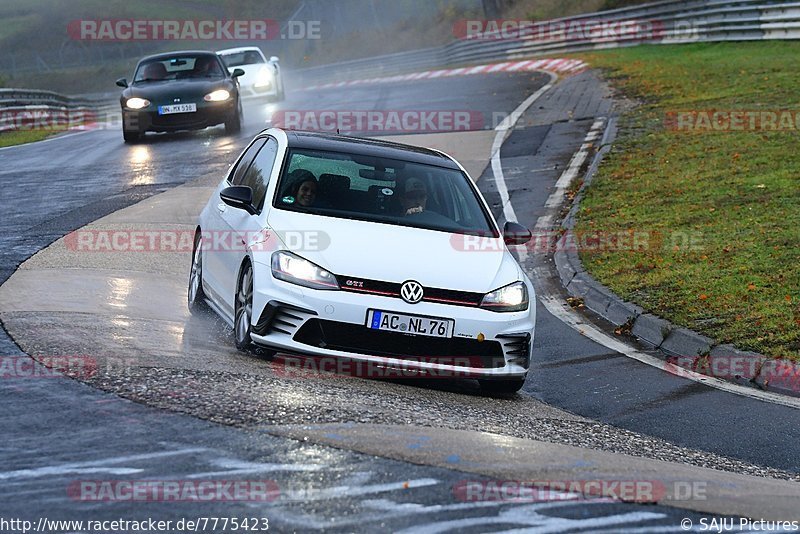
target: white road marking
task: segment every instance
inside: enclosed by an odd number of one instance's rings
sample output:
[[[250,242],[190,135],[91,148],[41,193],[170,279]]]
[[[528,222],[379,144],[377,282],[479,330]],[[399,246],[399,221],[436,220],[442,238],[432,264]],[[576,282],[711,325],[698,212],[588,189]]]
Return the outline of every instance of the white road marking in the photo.
[[[509,524],[528,527],[524,529],[507,530],[502,532],[531,532],[530,527],[535,527],[537,533],[549,533],[575,531],[628,523],[635,523],[651,520],[658,520],[666,518],[666,514],[649,512],[631,512],[584,519],[574,519],[542,514],[538,512],[554,507],[566,507],[564,502],[515,506],[502,511],[496,516],[473,517],[451,520],[445,520],[428,524],[416,525],[407,529],[399,531],[398,534],[436,534],[463,529],[474,529],[481,526]],[[593,501],[580,501],[584,505],[589,504]]]
[[[31,478],[47,476],[53,476],[76,473],[78,470],[95,469],[100,469],[109,464],[116,464],[140,461],[179,455],[192,454],[206,451],[206,449],[196,448],[191,449],[182,449],[171,451],[116,457],[98,460],[83,462],[79,462],[5,472],[0,472],[0,480],[6,480],[24,478]]]
[[[501,198],[504,216],[508,220],[516,220],[516,216],[512,205],[511,205],[507,187],[502,169],[500,157],[500,149],[509,135],[511,130],[528,108],[543,94],[551,88],[552,88],[557,78],[555,74],[551,73],[547,73],[550,77],[550,81],[526,99],[509,115],[495,128],[496,133],[491,150],[491,159],[493,175]]]
[[[633,359],[671,374],[713,387],[729,393],[773,403],[793,408],[800,409],[800,399],[781,395],[736,384],[681,368],[642,352],[610,336],[585,320],[557,296],[537,292],[540,301],[551,314],[584,336],[610,349]]]
[[[496,500],[490,500],[470,501],[456,504],[438,505],[428,505],[417,503],[402,502],[400,503],[385,499],[362,500],[362,505],[376,510],[391,511],[411,511],[415,513],[436,513],[444,511],[456,511],[480,508],[499,507],[511,505],[528,504],[524,502],[518,504],[512,501]],[[564,492],[553,492],[551,496],[553,500],[565,505],[588,502],[592,504],[617,503],[613,499],[601,498],[584,499],[580,494]]]
[[[547,72],[550,77],[550,81],[531,95],[525,100],[495,128],[496,133],[491,150],[491,164],[494,180],[498,190],[505,220],[516,222],[517,218],[510,199],[502,168],[500,156],[500,150],[511,130],[525,112],[538,98],[552,87],[557,79],[557,75]],[[527,257],[527,252],[524,246],[517,249],[521,264]]]
[[[577,494],[561,493],[565,500],[559,500],[536,503],[516,503],[499,500],[430,505],[406,501],[400,502],[385,498],[365,499],[359,502],[363,509],[355,514],[346,518],[333,518],[315,513],[303,513],[281,505],[301,500],[305,501],[332,498],[357,496],[363,494],[390,491],[402,491],[415,487],[427,486],[440,482],[433,479],[419,479],[406,482],[363,486],[362,491],[355,493],[347,485],[345,493],[338,488],[330,488],[309,495],[302,492],[287,493],[271,509],[271,515],[279,522],[310,529],[341,528],[358,525],[362,528],[371,523],[382,523],[396,518],[413,517],[411,521],[414,525],[403,532],[443,532],[478,525],[517,525],[528,528],[537,527],[536,532],[550,532],[573,531],[581,528],[604,527],[642,521],[665,519],[665,514],[648,512],[630,512],[585,519],[572,519],[540,513],[553,508],[560,509],[571,507],[590,507],[617,502],[611,499],[572,500]],[[481,515],[449,520],[431,521],[417,518],[425,514],[440,514],[473,510],[487,510]]]
[[[554,208],[558,207],[562,204],[566,190],[576,177],[580,169],[586,160],[594,141],[600,137],[604,123],[604,119],[598,119],[593,124],[583,143],[577,152],[573,156],[567,168],[562,174],[555,185],[555,189],[548,198],[545,204],[545,208]]]
[[[222,476],[226,476],[264,472],[312,472],[319,471],[328,467],[326,464],[290,464],[268,463],[257,463],[226,459],[221,460],[215,460],[210,462],[223,470],[194,473],[184,478],[190,479],[198,479]]]
[[[285,494],[287,500],[296,500],[306,502],[332,499],[337,498],[344,498],[403,490],[425,487],[440,484],[438,479],[424,478],[422,479],[416,479],[400,482],[354,486],[348,485],[331,487],[307,492],[305,491],[287,491]]]

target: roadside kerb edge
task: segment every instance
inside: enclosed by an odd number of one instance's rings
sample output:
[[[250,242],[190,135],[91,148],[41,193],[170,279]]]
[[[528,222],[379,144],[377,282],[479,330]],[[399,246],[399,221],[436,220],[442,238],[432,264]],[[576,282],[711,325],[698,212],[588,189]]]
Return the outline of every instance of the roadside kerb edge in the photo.
[[[581,299],[583,306],[636,337],[650,347],[657,350],[654,355],[668,362],[671,357],[694,357],[693,368],[700,366],[708,369],[709,375],[735,384],[744,385],[795,397],[800,397],[800,366],[789,360],[774,360],[772,367],[784,370],[783,376],[795,377],[795,380],[778,380],[773,376],[763,375],[764,363],[772,359],[754,352],[740,350],[729,344],[720,344],[708,337],[688,329],[675,325],[664,319],[645,311],[642,307],[623,300],[587,273],[575,247],[565,247],[554,253],[554,262],[561,284],[571,296]],[[582,184],[568,213],[561,224],[567,235],[572,234],[575,224],[575,218],[587,186],[591,183],[604,156],[609,151],[617,133],[617,117],[609,117],[599,148],[584,175]],[[714,368],[713,361],[733,358],[752,363],[744,369],[754,369],[754,373],[746,371],[733,375],[726,373],[721,376],[713,373]]]

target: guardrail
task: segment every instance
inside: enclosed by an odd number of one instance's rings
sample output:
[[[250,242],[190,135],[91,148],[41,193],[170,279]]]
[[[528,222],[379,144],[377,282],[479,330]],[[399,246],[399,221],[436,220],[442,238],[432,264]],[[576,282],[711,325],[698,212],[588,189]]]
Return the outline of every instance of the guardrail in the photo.
[[[437,68],[447,65],[467,65],[485,62],[513,60],[528,57],[577,52],[643,44],[672,44],[702,42],[741,41],[781,39],[800,39],[800,2],[775,0],[684,0],[680,1],[664,1],[546,21],[528,26],[512,38],[504,38],[502,33],[488,33],[478,37],[460,39],[443,46],[343,62],[295,71],[298,78],[305,85],[347,81],[361,77],[371,78],[401,74],[416,70]],[[611,23],[624,21],[650,24],[653,33],[645,38],[636,34],[585,36],[568,28],[587,27],[592,23]],[[560,27],[564,27],[563,33],[556,30]]]
[[[0,89],[0,132],[13,130],[36,129],[64,130],[86,126],[106,119],[115,108],[108,98],[102,98],[97,100],[65,96],[51,91],[23,89]]]

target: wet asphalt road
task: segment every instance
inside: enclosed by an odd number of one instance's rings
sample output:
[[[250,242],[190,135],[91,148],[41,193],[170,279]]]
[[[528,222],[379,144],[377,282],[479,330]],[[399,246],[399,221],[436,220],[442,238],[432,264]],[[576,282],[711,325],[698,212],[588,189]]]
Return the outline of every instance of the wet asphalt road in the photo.
[[[5,408],[0,418],[4,430],[2,447],[3,469],[0,473],[0,519],[20,518],[37,523],[39,519],[82,521],[115,520],[143,521],[151,518],[160,521],[200,520],[204,518],[267,518],[270,532],[302,532],[321,529],[332,532],[437,531],[480,532],[518,528],[550,529],[555,532],[579,532],[591,527],[598,531],[633,532],[642,527],[677,525],[686,516],[697,522],[699,515],[660,506],[643,506],[598,500],[514,503],[466,501],[453,489],[465,481],[481,482],[489,479],[452,470],[410,464],[272,436],[258,431],[221,426],[190,417],[152,409],[102,393],[66,378],[3,380],[0,384],[0,400]],[[84,482],[150,481],[155,480],[188,482],[260,482],[268,485],[269,493],[252,501],[157,502],[129,502],[121,492],[117,500],[99,500],[100,491],[74,489]],[[49,532],[82,531],[50,527]],[[232,531],[208,527],[200,532]]]
[[[354,418],[354,413],[375,408],[377,419],[397,409],[393,402],[374,403],[380,395],[412,401],[406,416],[429,408],[437,417],[457,405],[446,426],[482,428],[545,439],[562,431],[557,439],[613,449],[626,443],[642,445],[649,456],[690,459],[693,455],[664,443],[574,418],[571,423],[559,417],[526,420],[523,413],[533,405],[540,414],[547,411],[535,398],[618,427],[665,439],[675,444],[797,473],[797,412],[724,394],[661,373],[591,343],[540,308],[533,368],[522,397],[504,401],[477,396],[471,383],[441,387],[349,380],[328,386],[319,404],[334,403],[320,416],[326,421]],[[429,478],[438,482],[389,499],[352,499],[354,526],[374,521],[393,530],[434,519],[409,506],[400,514],[396,502],[415,502],[414,507],[452,502],[452,494],[442,490],[460,475],[392,462],[220,427],[181,416],[160,413],[103,395],[65,379],[16,384],[5,380],[0,393],[7,411],[4,427],[20,430],[4,449],[8,473],[26,467],[90,461],[135,452],[143,454],[200,445],[184,468],[160,457],[143,459],[142,477],[172,473],[177,477],[212,471],[227,454],[239,460],[298,462],[297,454],[309,454],[324,465],[336,465],[341,473],[313,479],[321,486],[362,485],[368,480],[386,483]],[[241,136],[227,137],[220,127],[196,133],[155,137],[138,146],[123,145],[119,131],[97,131],[1,152],[0,202],[6,215],[0,224],[2,281],[32,253],[81,225],[165,189],[199,177],[219,176],[263,122],[250,115]],[[412,84],[348,89],[347,93],[328,91],[312,96],[300,94],[283,104],[284,109],[335,108],[413,109],[418,101],[443,109],[478,109],[485,114],[508,112],[543,83],[537,75],[500,75]],[[525,181],[524,174],[546,161],[564,166],[592,123],[588,115],[575,120],[530,127],[513,135],[504,148],[504,167],[513,178],[508,185],[521,222],[532,225],[559,172],[556,168]],[[33,499],[14,501],[10,512],[32,514],[36,502],[68,512],[77,509],[58,489],[65,479],[46,476],[16,488]],[[289,529],[316,526],[341,515],[341,502],[323,499],[318,505],[272,508],[270,518]],[[179,406],[158,393],[137,391],[131,398],[204,416],[202,408]],[[752,472],[758,469],[697,452],[696,462]],[[268,362],[237,355],[238,363],[257,376]],[[429,510],[439,520],[465,516],[464,507]],[[301,486],[310,479],[294,474],[280,480],[284,487]],[[514,513],[497,507],[477,513],[508,518]],[[359,398],[355,411],[339,410],[336,403]],[[213,347],[231,340],[220,330],[208,341]],[[163,370],[143,379],[172,385]],[[499,408],[508,410],[510,418],[485,419]],[[46,429],[57,437],[43,445],[39,433]],[[182,514],[182,509],[151,508],[160,514]],[[492,198],[491,175],[479,181]],[[47,406],[65,406],[60,417],[48,412]],[[0,343],[4,354],[16,354],[7,340]],[[766,431],[744,432],[756,420]],[[667,511],[672,525],[686,514]],[[206,375],[183,372],[181,378],[205,379]],[[83,511],[110,513],[108,507],[94,506]],[[119,391],[110,376],[104,388]],[[94,428],[99,416],[108,429]],[[566,507],[564,515],[586,513]],[[75,444],[66,451],[61,442]],[[312,410],[309,422],[319,420]],[[665,512],[648,506],[647,512]]]

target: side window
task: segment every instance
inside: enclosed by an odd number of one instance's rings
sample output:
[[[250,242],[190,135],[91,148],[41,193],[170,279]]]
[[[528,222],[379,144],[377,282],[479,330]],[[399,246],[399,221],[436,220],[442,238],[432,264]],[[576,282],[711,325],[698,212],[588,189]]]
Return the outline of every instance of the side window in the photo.
[[[253,191],[253,205],[260,211],[263,205],[271,173],[276,160],[278,149],[278,144],[276,140],[272,138],[268,138],[263,146],[256,156],[245,175],[242,184],[250,187]]]
[[[232,185],[244,185],[243,181],[245,174],[256,155],[260,149],[265,143],[266,139],[262,138],[255,141],[246,151],[236,166],[230,179]]]

